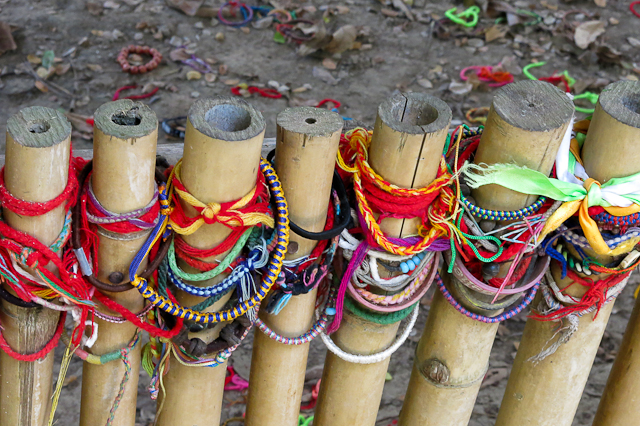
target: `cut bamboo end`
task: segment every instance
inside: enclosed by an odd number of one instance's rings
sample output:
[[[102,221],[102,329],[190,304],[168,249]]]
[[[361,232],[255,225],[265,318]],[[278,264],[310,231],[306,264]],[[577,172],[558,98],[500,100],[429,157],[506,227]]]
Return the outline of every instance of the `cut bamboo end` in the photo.
[[[399,94],[382,103],[379,107],[369,152],[369,161],[372,167],[390,183],[406,188],[416,188],[426,186],[435,179],[452,116],[451,110],[447,104],[438,98],[422,93],[413,92],[405,94]]]
[[[327,210],[330,199],[333,173],[343,122],[342,118],[336,113],[320,108],[303,107],[288,109],[277,115],[277,133],[275,166],[288,202],[290,219],[302,228],[312,232],[322,231],[326,221]],[[287,256],[288,261],[309,255],[317,242],[303,238],[292,231]]]
[[[53,109],[41,107],[30,107],[22,110],[7,121],[5,181],[7,189],[13,196],[29,202],[46,202],[58,196],[67,185],[69,165],[71,126],[63,114]],[[54,356],[53,352],[37,362],[19,362],[2,352],[0,356],[0,370],[1,380],[4,385],[0,387],[0,424],[10,424],[30,426],[41,426],[48,420],[52,387]],[[34,353],[46,345],[54,335],[60,312],[42,308],[21,308],[2,300],[2,311],[0,315],[4,337],[13,349],[21,353]],[[34,237],[48,246],[56,240],[63,226],[65,215],[64,205],[40,216],[30,217],[15,214],[3,208],[3,215],[10,226]]]
[[[155,113],[145,104],[128,100],[119,100],[104,104],[95,111],[93,171],[91,177],[91,185],[97,200],[103,207],[115,213],[125,213],[143,208],[151,202],[155,191],[155,161],[158,121]],[[93,365],[86,362],[83,367],[82,394],[80,425],[85,426],[105,423],[110,416],[111,405],[117,396],[120,382],[126,371],[122,363],[109,363],[105,365]],[[99,241],[97,254],[99,267],[96,278],[107,285],[118,285],[128,280],[129,266],[151,231],[138,232],[125,239],[98,226],[97,231]],[[90,350],[95,355],[102,355],[126,347],[135,336],[136,328],[131,322],[118,324],[96,319],[99,331],[99,338]],[[136,417],[137,387],[141,355],[141,344],[129,353],[132,371],[122,399],[113,419],[113,426],[134,426]],[[135,288],[124,292],[107,294],[110,298],[133,312],[140,312],[144,306],[144,299]],[[100,310],[109,315],[118,315],[102,306],[98,306]],[[140,264],[140,270],[144,269],[148,263],[146,259]]]
[[[116,213],[122,213],[137,210],[147,205],[153,196],[155,177],[155,156],[157,141],[158,120],[154,111],[141,102],[125,99],[104,104],[97,109],[94,115],[94,149],[92,186],[96,197],[105,208]]]
[[[640,172],[640,152],[637,147],[640,139],[640,82],[621,81],[609,85],[601,94],[591,121],[582,152],[585,169],[589,176],[603,183],[613,178],[629,176]]]
[[[474,163],[490,165],[500,163],[509,163],[527,167],[547,175],[551,172],[559,146],[574,114],[574,107],[568,96],[558,88],[546,82],[528,80],[509,84],[498,90],[493,100],[475,157]],[[496,185],[486,185],[473,191],[473,195],[478,205],[483,208],[497,210],[517,210],[532,204],[537,197],[519,193]]]
[[[326,220],[336,156],[344,120],[337,114],[321,108],[301,107],[286,110],[277,115],[277,134],[275,166],[287,199],[290,219],[304,229],[313,232],[323,231]],[[305,376],[309,344],[293,346],[278,343],[256,330],[252,359],[246,421],[247,426],[297,426]],[[317,289],[308,293],[293,297],[278,315],[272,315],[263,310],[259,312],[260,317],[272,330],[286,337],[297,337],[308,331],[314,320],[313,315],[315,307]],[[291,232],[287,260],[293,260],[309,255],[317,243]]]
[[[369,162],[372,168],[387,181],[400,187],[409,188],[425,187],[435,179],[451,120],[452,114],[448,105],[439,99],[429,95],[414,92],[406,94],[399,94],[382,103],[379,107],[369,151]],[[397,237],[414,234],[420,222],[415,219],[384,219],[381,224],[382,231],[392,236]]]
[[[189,110],[182,163],[182,183],[193,196],[204,203],[220,203],[232,201],[243,197],[255,186],[260,160],[261,149],[266,125],[260,112],[241,99],[228,97],[198,100]],[[166,392],[160,392],[158,407],[162,407],[157,419],[157,426],[218,425],[220,421],[226,362],[214,368],[195,368],[182,365],[172,356],[170,369],[164,381]],[[187,244],[200,249],[209,249],[221,243],[231,233],[230,229],[221,224],[202,225],[194,234],[182,236]],[[217,338],[222,325],[216,325],[198,332],[189,332],[189,338],[200,338],[207,344]],[[178,291],[175,296],[182,306],[193,306],[204,299]],[[221,274],[213,279],[190,284],[201,286],[215,285],[228,275]],[[212,311],[221,309],[230,297],[230,293],[206,309]],[[196,216],[197,211],[182,201],[186,215]],[[178,265],[188,272],[198,272],[180,260]],[[227,253],[203,261],[211,262],[223,258]]]

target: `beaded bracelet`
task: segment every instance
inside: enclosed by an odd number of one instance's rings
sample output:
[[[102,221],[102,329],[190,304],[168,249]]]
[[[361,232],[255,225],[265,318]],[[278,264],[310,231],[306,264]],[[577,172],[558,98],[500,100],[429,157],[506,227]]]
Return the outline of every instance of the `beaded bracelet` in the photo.
[[[484,209],[472,204],[461,192],[459,196],[462,203],[470,212],[474,217],[484,220],[502,221],[522,219],[535,213],[541,208],[546,201],[546,197],[542,196],[533,204],[524,208],[514,211],[501,211]]]
[[[596,222],[600,222],[616,226],[631,226],[640,224],[640,213],[635,213],[630,215],[624,216],[614,216],[606,212],[602,212],[594,216],[593,218]]]
[[[300,345],[309,343],[315,339],[319,335],[325,331],[329,317],[335,315],[335,307],[333,307],[334,303],[335,290],[331,289],[328,298],[325,304],[324,312],[318,316],[316,323],[312,325],[308,331],[296,337],[286,337],[277,333],[268,326],[263,320],[258,317],[254,323],[266,336],[277,342],[287,345]]]
[[[151,48],[147,46],[142,46],[130,45],[130,46],[123,48],[117,56],[117,62],[120,64],[123,71],[133,74],[143,74],[156,68],[162,59],[162,55],[155,48]],[[130,64],[128,58],[131,53],[143,54],[151,56],[152,58],[146,65],[134,66]]]
[[[497,323],[511,318],[523,311],[533,300],[540,285],[540,281],[537,282],[526,294],[521,304],[501,314],[494,317],[489,317],[474,313],[468,310],[458,302],[448,290],[439,274],[436,277],[436,282],[442,294],[455,309],[462,314],[474,320],[486,323]]]

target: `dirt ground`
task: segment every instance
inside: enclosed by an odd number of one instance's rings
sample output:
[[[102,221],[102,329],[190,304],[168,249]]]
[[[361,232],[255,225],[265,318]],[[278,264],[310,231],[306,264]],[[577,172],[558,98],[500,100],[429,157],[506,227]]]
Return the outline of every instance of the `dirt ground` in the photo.
[[[440,18],[455,3],[414,0],[411,21],[401,10],[375,0],[311,1],[282,1],[278,4],[292,8],[314,6],[320,10],[307,16],[317,21],[326,7],[335,13],[328,16],[326,27],[330,33],[345,25],[357,26],[358,36],[356,48],[334,56],[324,50],[305,57],[297,56],[295,44],[274,43],[274,28],[240,30],[219,24],[215,18],[190,16],[167,6],[164,0],[119,0],[92,2],[77,0],[0,0],[0,21],[12,25],[17,49],[0,55],[0,134],[4,135],[7,119],[24,107],[36,105],[62,109],[87,118],[103,103],[111,100],[117,88],[136,83],[140,89],[161,88],[149,101],[160,119],[184,115],[195,98],[230,94],[230,88],[239,83],[279,86],[285,96],[277,100],[253,95],[247,100],[262,111],[267,123],[267,137],[275,137],[275,116],[288,106],[313,105],[328,97],[341,101],[340,114],[373,125],[377,105],[396,91],[422,91],[439,97],[450,105],[456,125],[462,123],[466,110],[490,105],[493,89],[472,78],[466,86],[458,75],[465,66],[503,64],[503,69],[512,73],[516,81],[523,79],[522,67],[534,61],[547,61],[547,66],[531,71],[540,77],[567,70],[575,80],[575,94],[588,90],[598,93],[608,83],[622,79],[638,80],[640,55],[640,20],[630,13],[628,0],[570,1],[511,1],[510,26],[494,24],[495,18],[482,14],[477,27],[466,30]],[[632,282],[617,301],[573,425],[590,425],[633,305],[632,294],[638,280]],[[493,379],[482,386],[470,424],[474,426],[493,425],[524,324],[524,314],[501,325],[491,356]],[[392,358],[377,425],[386,426],[397,418],[408,382],[413,354],[428,312],[426,305],[411,338]],[[130,44],[141,44],[157,48],[165,58],[157,69],[144,75],[123,74],[115,59],[121,48]],[[70,367],[57,415],[59,425],[78,424],[82,362],[75,357]],[[182,45],[209,62],[213,72],[196,80],[190,67],[170,59],[170,53]],[[578,24],[598,19],[604,32],[584,50],[576,45],[573,35]],[[139,391],[138,425],[152,423],[155,407],[145,388],[149,378],[143,374]],[[320,374],[326,350],[319,340],[310,346],[308,393]],[[252,336],[231,357],[231,363],[243,377],[248,378]],[[231,392],[225,395],[224,419],[243,414],[245,407],[241,393]],[[36,87],[34,76],[46,51],[55,52],[54,73]],[[86,126],[76,126],[73,139],[75,148],[91,148]],[[542,22],[526,25],[521,22],[533,19],[521,10],[536,11]],[[160,131],[160,143],[175,142]],[[221,3],[206,1],[205,6],[219,7]],[[504,6],[492,1],[489,9]]]

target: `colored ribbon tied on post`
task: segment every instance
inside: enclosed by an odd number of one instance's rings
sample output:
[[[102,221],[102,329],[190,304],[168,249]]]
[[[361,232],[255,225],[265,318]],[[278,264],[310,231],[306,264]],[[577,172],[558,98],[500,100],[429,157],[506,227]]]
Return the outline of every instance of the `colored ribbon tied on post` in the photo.
[[[509,164],[480,165],[466,164],[461,171],[465,174],[467,184],[473,189],[490,184],[496,184],[512,190],[526,194],[544,196],[554,200],[563,201],[563,205],[554,212],[548,220],[539,237],[538,242],[577,212],[580,224],[586,238],[594,251],[601,255],[609,254],[611,250],[602,236],[595,221],[589,216],[588,207],[601,206],[610,214],[616,216],[625,216],[640,212],[640,173],[620,178],[612,178],[603,184],[588,176],[581,162],[579,154],[581,148],[576,138],[571,138],[571,125],[562,142],[556,158],[556,170],[557,178],[550,178],[537,171]],[[574,129],[587,131],[589,122],[585,120],[576,124]]]

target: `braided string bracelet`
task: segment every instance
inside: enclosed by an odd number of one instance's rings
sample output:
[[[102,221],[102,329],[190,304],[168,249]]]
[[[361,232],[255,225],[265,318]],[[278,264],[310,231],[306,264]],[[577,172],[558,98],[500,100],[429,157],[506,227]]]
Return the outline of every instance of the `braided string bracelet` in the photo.
[[[408,308],[403,311],[399,311],[393,315],[381,315],[388,321],[396,322],[406,317],[409,310],[411,317],[406,324],[400,336],[386,349],[377,353],[366,355],[358,355],[349,353],[339,348],[325,332],[321,332],[320,336],[324,343],[331,352],[340,358],[350,363],[363,364],[371,364],[380,362],[391,356],[406,340],[409,336],[417,320],[419,312],[419,302]],[[351,310],[357,310],[356,305],[347,298],[344,305]],[[375,318],[376,314],[370,313],[367,318]]]
[[[202,312],[181,306],[169,299],[159,294],[149,286],[147,280],[137,275],[137,269],[141,262],[133,262],[129,271],[131,282],[146,299],[155,306],[171,315],[187,320],[207,324],[232,320],[244,314],[250,309],[254,308],[262,301],[280,273],[287,248],[289,239],[289,226],[287,205],[280,183],[274,170],[266,160],[262,159],[260,165],[261,174],[263,173],[275,203],[277,213],[275,223],[276,240],[275,245],[261,282],[256,294],[246,301],[241,302],[231,309],[217,312]],[[159,239],[169,219],[165,216],[164,220],[160,222],[152,231],[150,237],[154,238],[143,246],[146,251],[150,250],[151,244]],[[168,194],[161,192],[160,199],[168,199]],[[198,218],[192,225],[202,218]]]

